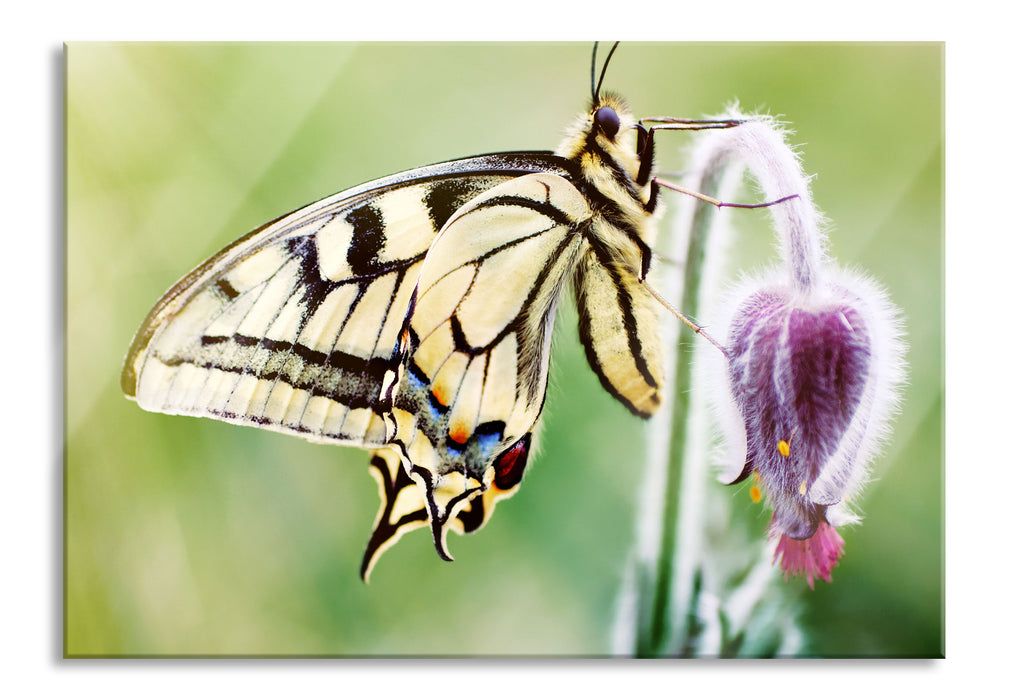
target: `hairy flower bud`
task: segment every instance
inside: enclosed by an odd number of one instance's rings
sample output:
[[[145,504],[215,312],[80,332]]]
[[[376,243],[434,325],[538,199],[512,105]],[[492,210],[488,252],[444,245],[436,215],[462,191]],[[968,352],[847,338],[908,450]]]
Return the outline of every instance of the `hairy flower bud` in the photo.
[[[743,417],[747,438],[747,452],[739,482],[756,469],[775,506],[777,529],[794,540],[812,536],[825,516],[826,508],[842,501],[852,476],[854,452],[862,431],[851,429],[869,378],[871,341],[859,300],[842,295],[804,303],[791,297],[786,289],[761,289],[743,302],[733,320],[727,346],[729,379],[733,398]]]
[[[710,158],[717,160],[729,152],[747,162],[770,199],[792,192],[800,196],[773,206],[783,265],[765,276],[738,284],[727,306],[729,318],[722,331],[727,339],[719,365],[719,382],[723,387],[722,428],[730,448],[728,482],[739,483],[752,474],[759,479],[753,491],[755,501],[765,493],[774,513],[769,534],[780,539],[775,554],[787,576],[805,574],[811,588],[816,577],[828,581],[845,543],[833,528],[854,519],[847,504],[865,481],[868,466],[888,428],[896,403],[896,387],[903,379],[903,354],[896,311],[879,288],[864,277],[841,270],[823,255],[819,222],[797,160],[776,129],[766,122],[755,120],[716,138]]]

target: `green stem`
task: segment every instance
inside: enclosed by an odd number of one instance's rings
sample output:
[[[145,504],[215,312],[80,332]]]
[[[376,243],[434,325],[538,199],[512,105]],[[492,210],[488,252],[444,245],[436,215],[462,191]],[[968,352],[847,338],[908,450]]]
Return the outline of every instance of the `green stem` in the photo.
[[[693,574],[674,570],[678,531],[677,524],[688,443],[687,439],[696,334],[685,325],[680,324],[675,347],[673,388],[670,393],[673,402],[669,428],[670,446],[667,459],[665,489],[660,528],[659,554],[654,571],[654,585],[642,587],[651,592],[651,605],[641,611],[651,613],[640,615],[636,651],[638,656],[654,657],[668,654],[675,626],[672,606],[673,586],[678,576]],[[684,266],[683,284],[679,309],[686,317],[697,320],[707,247],[717,207],[697,202],[692,216]],[[698,189],[703,192],[716,192],[724,169],[719,167],[705,173]]]

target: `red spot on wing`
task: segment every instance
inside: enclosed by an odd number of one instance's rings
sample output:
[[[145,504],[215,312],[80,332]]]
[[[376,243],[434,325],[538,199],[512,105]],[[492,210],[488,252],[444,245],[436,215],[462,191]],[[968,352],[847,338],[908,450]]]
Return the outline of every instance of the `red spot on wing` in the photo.
[[[506,491],[518,485],[522,478],[528,461],[531,439],[531,434],[527,434],[498,457],[494,463],[495,471],[494,484],[499,490]]]

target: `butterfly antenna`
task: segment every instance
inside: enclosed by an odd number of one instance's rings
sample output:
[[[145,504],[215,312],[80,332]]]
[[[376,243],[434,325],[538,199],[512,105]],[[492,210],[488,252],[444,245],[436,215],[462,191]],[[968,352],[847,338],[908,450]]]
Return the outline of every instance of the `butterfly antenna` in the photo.
[[[590,74],[590,93],[594,99],[596,94],[595,83],[595,74],[596,56],[599,43],[598,41],[593,43]]]
[[[595,42],[593,49],[592,62],[592,94],[594,102],[598,102],[599,95],[599,91],[603,82],[608,65],[616,49],[620,42],[616,41],[612,46],[603,65],[598,85],[595,82],[595,64],[596,54],[599,42]]]

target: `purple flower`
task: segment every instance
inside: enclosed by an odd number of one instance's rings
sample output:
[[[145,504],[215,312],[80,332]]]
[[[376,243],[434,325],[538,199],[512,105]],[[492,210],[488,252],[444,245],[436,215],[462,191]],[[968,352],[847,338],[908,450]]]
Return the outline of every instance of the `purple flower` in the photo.
[[[765,492],[773,513],[768,533],[779,541],[774,555],[787,576],[805,575],[811,588],[815,579],[831,581],[831,572],[843,552],[844,542],[834,528],[856,519],[848,505],[866,479],[868,467],[888,429],[896,403],[896,388],[903,380],[903,354],[896,311],[879,287],[862,276],[841,270],[824,255],[819,217],[810,202],[808,188],[795,157],[774,128],[757,123],[736,128],[720,148],[743,154],[771,200],[791,191],[800,196],[772,207],[783,265],[766,276],[739,284],[725,308],[729,316],[722,329],[727,339],[716,378],[723,387],[721,413],[729,454],[727,481],[734,484],[755,476],[751,495],[758,501]]]
[[[736,484],[755,474],[774,512],[769,533],[780,540],[775,555],[787,575],[806,575],[811,588],[816,577],[828,581],[845,544],[833,528],[853,519],[846,504],[865,479],[869,459],[886,425],[893,402],[893,386],[900,371],[892,309],[876,289],[855,277],[845,280],[822,282],[809,290],[795,284],[767,282],[750,287],[742,296],[730,321],[726,347],[728,388],[735,414],[733,422],[745,438],[745,447],[737,447]]]
[[[834,302],[811,309],[794,306],[783,291],[761,290],[745,301],[734,319],[727,348],[731,391],[746,426],[747,453],[740,481],[757,468],[768,492],[774,496],[779,531],[797,540],[811,537],[822,520],[826,506],[839,502],[853,464],[841,458],[835,468],[842,472],[825,481],[817,480],[829,467],[854,416],[865,391],[871,353],[870,340],[861,314],[850,304]]]

